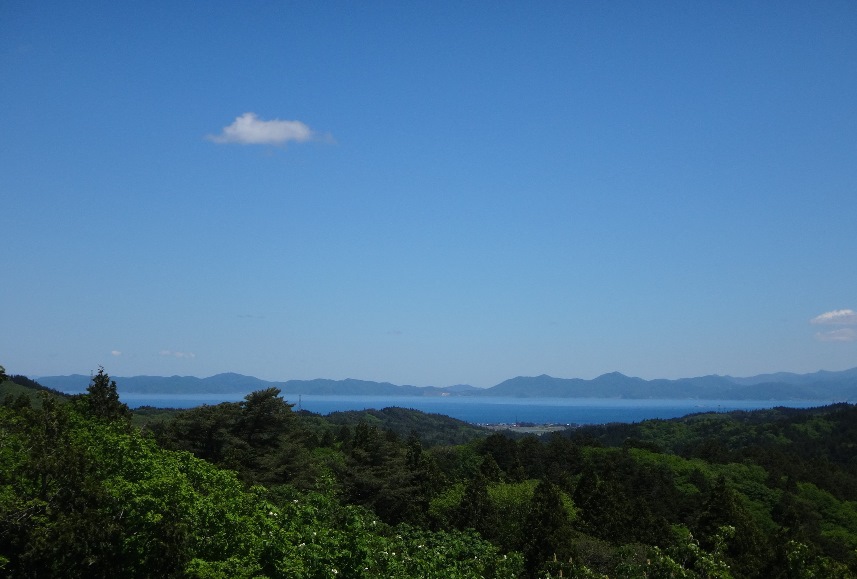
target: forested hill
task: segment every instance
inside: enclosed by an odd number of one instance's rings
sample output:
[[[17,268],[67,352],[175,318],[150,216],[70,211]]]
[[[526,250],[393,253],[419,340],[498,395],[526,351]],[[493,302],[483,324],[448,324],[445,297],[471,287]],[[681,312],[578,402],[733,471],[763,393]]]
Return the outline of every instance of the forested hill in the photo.
[[[502,433],[456,432],[463,425],[405,409],[321,416],[293,409],[274,387],[251,392],[240,401],[167,412],[141,426],[117,393],[117,385],[101,369],[81,396],[62,397],[32,385],[20,386],[34,394],[8,392],[0,403],[0,575],[11,577],[289,577],[508,579],[626,577],[843,579],[857,576],[857,407],[843,403],[819,408],[697,414],[678,419],[578,428],[544,437],[509,438]]]
[[[247,578],[385,577],[514,578],[520,576],[523,560],[519,553],[506,554],[471,530],[436,530],[401,522],[407,512],[419,512],[422,503],[406,500],[426,484],[402,488],[402,484],[429,480],[416,438],[406,444],[367,425],[339,430],[351,450],[346,455],[329,427],[296,417],[275,389],[253,392],[244,401],[182,412],[156,434],[133,427],[129,410],[116,395],[116,384],[100,370],[84,394],[68,399],[29,385],[42,404],[33,405],[27,393],[7,393],[0,405],[0,573],[4,577],[212,577]],[[371,456],[383,467],[384,479],[355,462],[352,456]],[[343,484],[345,475],[361,477],[359,496]],[[351,498],[379,499],[374,510]],[[0,368],[0,387],[11,385]],[[379,485],[367,495],[366,481]]]
[[[393,407],[378,410],[374,409],[355,411],[343,411],[330,413],[324,417],[329,423],[337,425],[355,427],[362,422],[393,433],[403,438],[416,433],[424,445],[431,446],[442,444],[462,444],[487,435],[491,431],[441,414],[429,414],[415,410]]]
[[[462,396],[561,397],[647,399],[769,400],[812,400],[833,402],[838,401],[857,400],[857,368],[838,372],[821,371],[809,374],[779,373],[740,378],[716,375],[672,380],[662,379],[647,380],[626,376],[617,372],[602,375],[594,379],[558,378],[545,375],[512,378],[490,388],[481,389],[466,385],[443,387],[421,387],[352,379],[340,380],[321,379],[274,382],[233,373],[220,374],[206,378],[182,376],[161,377],[157,376],[116,377],[119,393],[152,394],[206,394],[243,393],[275,386],[288,395]],[[41,377],[38,381],[43,385],[68,393],[79,393],[85,390],[91,378],[81,375]]]
[[[36,381],[22,375],[4,376],[0,381],[0,401],[10,397],[14,399],[21,397],[28,399],[31,404],[36,405],[40,405],[41,401],[40,394],[46,394],[59,400],[66,401],[71,397],[62,392],[44,386]]]
[[[557,378],[545,375],[534,377],[519,377],[508,380],[484,391],[482,395],[529,397],[566,397],[652,399],[677,399],[688,398],[734,400],[786,400],[791,399],[833,401],[857,400],[857,368],[839,372],[821,372],[801,375],[784,373],[743,378],[716,375],[672,380],[662,379],[647,380],[626,376],[617,372],[606,374],[591,380]]]

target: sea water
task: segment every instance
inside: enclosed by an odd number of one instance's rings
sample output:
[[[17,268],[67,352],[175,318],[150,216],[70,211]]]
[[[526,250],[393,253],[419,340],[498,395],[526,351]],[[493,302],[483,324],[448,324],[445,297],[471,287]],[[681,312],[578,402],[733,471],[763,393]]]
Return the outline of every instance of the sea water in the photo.
[[[601,424],[615,422],[631,423],[653,418],[668,419],[703,412],[725,412],[735,410],[751,410],[778,407],[806,408],[827,405],[833,401],[779,400],[708,400],[686,399],[614,399],[592,398],[532,398],[467,396],[424,397],[359,396],[349,395],[291,395],[283,392],[282,397],[294,406],[293,410],[305,410],[324,415],[338,411],[376,409],[399,407],[440,414],[475,424],[510,424],[524,422],[543,424]],[[133,408],[148,406],[167,408],[187,408],[229,401],[241,401],[247,393],[221,394],[124,394],[120,393],[121,400]]]

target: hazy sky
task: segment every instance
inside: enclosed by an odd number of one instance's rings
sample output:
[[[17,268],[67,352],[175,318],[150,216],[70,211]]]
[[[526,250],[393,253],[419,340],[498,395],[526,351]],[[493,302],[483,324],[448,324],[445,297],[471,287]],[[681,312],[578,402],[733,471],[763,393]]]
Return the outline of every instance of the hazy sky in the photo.
[[[228,370],[274,380],[347,377],[419,385],[492,385],[519,374],[590,378],[612,370],[644,378],[846,369],[857,363],[857,2],[837,2],[153,2],[44,2],[0,1],[0,266],[0,362],[9,372],[33,376],[92,372],[102,364],[111,375],[210,375]]]

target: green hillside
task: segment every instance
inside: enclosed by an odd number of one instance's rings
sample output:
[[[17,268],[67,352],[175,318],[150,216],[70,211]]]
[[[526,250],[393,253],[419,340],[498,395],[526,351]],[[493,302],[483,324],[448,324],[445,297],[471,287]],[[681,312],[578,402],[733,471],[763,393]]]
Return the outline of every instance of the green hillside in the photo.
[[[118,397],[115,383],[102,371],[93,378],[86,393],[65,403],[46,393],[41,407],[28,403],[30,396],[6,396],[0,409],[0,567],[9,577],[523,577],[747,577],[770,578],[855,577],[857,567],[857,408],[847,403],[805,410],[789,409],[694,415],[679,419],[585,427],[537,438],[470,431],[448,418],[400,409],[323,416],[293,410],[275,387],[252,392],[244,400],[178,411],[142,410],[136,419]]]
[[[4,378],[0,382],[0,401],[4,401],[8,405],[17,404],[28,404],[40,407],[42,403],[42,396],[48,396],[63,401],[70,399],[68,395],[50,388],[43,386],[37,382],[24,376],[19,375],[5,376],[5,371],[3,374]]]
[[[380,410],[372,409],[360,411],[344,411],[331,413],[325,417],[329,424],[355,426],[362,422],[373,424],[379,428],[391,431],[401,437],[405,437],[415,433],[423,444],[427,446],[462,444],[487,435],[487,429],[440,414],[430,414],[419,411],[401,408],[385,408]]]

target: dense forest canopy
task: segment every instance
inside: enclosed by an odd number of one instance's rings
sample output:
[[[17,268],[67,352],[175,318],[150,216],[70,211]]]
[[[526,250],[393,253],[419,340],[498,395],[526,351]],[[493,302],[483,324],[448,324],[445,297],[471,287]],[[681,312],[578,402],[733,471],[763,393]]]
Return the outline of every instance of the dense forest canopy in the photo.
[[[853,577],[857,571],[857,408],[846,403],[813,409],[698,414],[678,419],[584,427],[550,435],[512,438],[440,416],[400,409],[321,415],[296,411],[275,387],[254,391],[243,400],[178,411],[143,409],[133,412],[120,400],[115,382],[100,368],[84,394],[68,397],[46,389],[24,377],[3,375],[0,396],[0,567],[7,576],[173,577]]]

